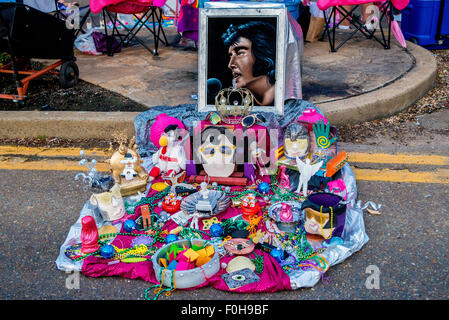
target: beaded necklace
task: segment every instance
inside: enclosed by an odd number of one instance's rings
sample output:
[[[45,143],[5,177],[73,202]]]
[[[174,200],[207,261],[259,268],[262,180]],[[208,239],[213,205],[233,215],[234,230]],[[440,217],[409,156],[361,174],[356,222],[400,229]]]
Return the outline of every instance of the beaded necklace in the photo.
[[[150,287],[145,290],[145,294],[144,296],[146,300],[150,300],[149,296],[148,296],[150,291],[155,288],[154,292],[155,296],[152,300],[157,300],[160,295],[164,292],[166,292],[166,294],[165,294],[167,297],[171,295],[174,290],[176,289],[175,274],[176,269],[172,271],[171,282],[171,286],[172,287],[163,289],[162,287],[164,282],[165,272],[169,269],[163,268],[162,267],[159,271],[159,278],[161,279],[160,284],[157,284]]]
[[[147,197],[143,198],[135,204],[132,205],[125,201],[125,208],[127,212],[127,214],[132,215],[135,213],[135,209],[139,206],[148,204],[151,214],[152,219],[156,215],[153,211],[154,209],[158,204],[159,203],[154,201],[159,200],[163,198],[169,194],[171,188],[169,187],[168,187],[162,191],[155,194],[154,196],[146,198]]]
[[[220,186],[216,186],[219,190],[226,193],[229,197],[240,199],[246,196],[251,193],[264,199],[268,199],[273,203],[281,201],[290,201],[295,200],[301,202],[303,202],[305,198],[291,191],[280,186],[277,180],[275,175],[270,175],[271,184],[270,184],[273,195],[263,194],[258,192],[254,186],[250,186],[247,190],[231,192],[227,187]]]

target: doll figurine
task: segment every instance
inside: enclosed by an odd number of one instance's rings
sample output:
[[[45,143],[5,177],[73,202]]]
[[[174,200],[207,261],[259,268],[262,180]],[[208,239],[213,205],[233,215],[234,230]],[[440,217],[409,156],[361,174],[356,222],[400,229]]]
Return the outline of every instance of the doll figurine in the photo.
[[[141,166],[142,161],[137,149],[139,147],[135,143],[135,138],[133,138],[127,147],[124,143],[121,143],[117,151],[114,152],[109,160],[107,160],[113,179],[120,187],[120,192],[122,196],[127,196],[137,194],[139,191],[143,193],[146,189],[148,179],[148,175],[142,165]]]
[[[168,185],[170,185],[175,177],[177,182],[184,182],[186,165],[186,156],[182,144],[188,136],[187,134],[183,137],[180,135],[185,129],[182,123],[177,118],[170,117],[165,114],[161,114],[156,117],[156,120],[151,129],[151,140],[159,149],[153,156],[152,158],[154,165],[149,174],[149,181],[152,181],[160,175]]]
[[[125,156],[124,160],[121,160],[120,163],[123,163],[125,166],[124,170],[122,171],[121,176],[125,178],[127,180],[131,180],[135,177],[137,176],[137,172],[134,170],[134,166],[137,161],[137,158],[132,156],[130,153],[126,153]]]
[[[308,194],[308,183],[312,176],[316,174],[321,167],[323,163],[323,161],[321,161],[312,165],[310,163],[310,159],[307,158],[304,163],[301,161],[299,157],[297,157],[296,160],[298,170],[300,174],[299,178],[298,187],[296,191],[298,193],[302,192],[303,196],[307,196]]]

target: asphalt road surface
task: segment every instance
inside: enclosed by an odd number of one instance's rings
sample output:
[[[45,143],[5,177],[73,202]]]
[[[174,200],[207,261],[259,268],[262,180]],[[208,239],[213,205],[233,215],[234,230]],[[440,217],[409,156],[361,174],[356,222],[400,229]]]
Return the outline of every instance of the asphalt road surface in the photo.
[[[272,293],[240,294],[205,288],[194,290],[175,290],[170,297],[162,296],[158,300],[182,300],[195,301],[218,300],[240,301],[255,300],[386,300],[449,300],[449,250],[447,244],[449,232],[449,144],[446,112],[432,116],[431,126],[440,125],[439,131],[420,133],[419,137],[410,137],[411,129],[400,138],[379,137],[362,144],[340,144],[338,149],[353,153],[373,153],[367,160],[356,160],[362,163],[349,163],[362,175],[365,171],[372,172],[361,179],[357,179],[358,200],[364,202],[371,201],[382,205],[381,215],[372,215],[364,211],[365,229],[370,239],[365,246],[340,264],[331,267],[326,273],[327,281],[321,281],[313,287]],[[116,277],[92,278],[61,271],[56,268],[55,260],[72,224],[77,220],[81,209],[90,196],[74,179],[76,171],[54,170],[8,170],[8,163],[16,161],[18,165],[29,163],[10,157],[2,157],[0,149],[0,229],[0,300],[144,300],[145,289],[152,285],[141,280],[132,280]],[[410,153],[411,157],[397,162],[387,154]],[[79,276],[79,287],[71,285],[74,276]],[[407,182],[410,177],[420,177],[414,182]],[[371,171],[388,168],[392,171]],[[434,155],[442,156],[440,160],[435,160]],[[378,282],[372,281],[375,272]],[[395,175],[398,171],[406,174]]]
[[[366,231],[370,239],[364,247],[341,264],[331,267],[326,274],[330,281],[326,283],[321,282],[312,288],[261,294],[236,294],[208,288],[191,291],[176,290],[170,297],[160,297],[165,300],[177,299],[198,300],[216,299],[245,300],[259,299],[263,300],[346,299],[448,299],[449,274],[447,264],[449,257],[447,245],[449,217],[448,184],[357,181],[358,197],[363,202],[370,200],[382,204],[381,215],[370,215],[365,211],[364,218]],[[89,197],[74,180],[74,171],[0,170],[1,187],[0,194],[1,212],[0,271],[0,299],[72,299],[85,300],[144,299],[144,292],[151,284],[142,281],[119,278],[90,278],[80,275],[78,288],[67,289],[66,283],[71,275],[57,269],[55,263],[61,245],[65,239],[70,227],[77,219],[82,206]],[[379,287],[369,289],[368,278],[375,269],[379,276]]]

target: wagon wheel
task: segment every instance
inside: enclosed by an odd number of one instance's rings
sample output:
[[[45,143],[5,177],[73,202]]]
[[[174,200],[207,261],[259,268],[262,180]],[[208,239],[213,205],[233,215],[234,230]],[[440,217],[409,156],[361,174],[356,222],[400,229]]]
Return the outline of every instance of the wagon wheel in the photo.
[[[59,75],[59,79],[60,83],[63,88],[71,88],[75,86],[77,84],[79,75],[79,71],[78,67],[76,63],[72,61],[68,61],[63,63],[60,69]]]

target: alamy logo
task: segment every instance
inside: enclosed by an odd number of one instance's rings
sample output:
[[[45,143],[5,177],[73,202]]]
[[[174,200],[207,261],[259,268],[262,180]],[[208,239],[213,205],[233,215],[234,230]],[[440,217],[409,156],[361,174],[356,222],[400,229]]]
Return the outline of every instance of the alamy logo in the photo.
[[[64,11],[65,16],[67,17],[66,20],[66,28],[69,29],[79,29],[80,21],[80,12],[78,7],[76,6],[74,6]]]
[[[80,289],[80,272],[78,271],[66,271],[67,274],[69,274],[66,279],[65,283],[65,287],[70,290],[77,289],[77,290]]]
[[[368,289],[379,289],[380,287],[380,269],[375,265],[370,265],[366,268],[365,273],[370,274],[366,280],[365,283],[365,287]]]

